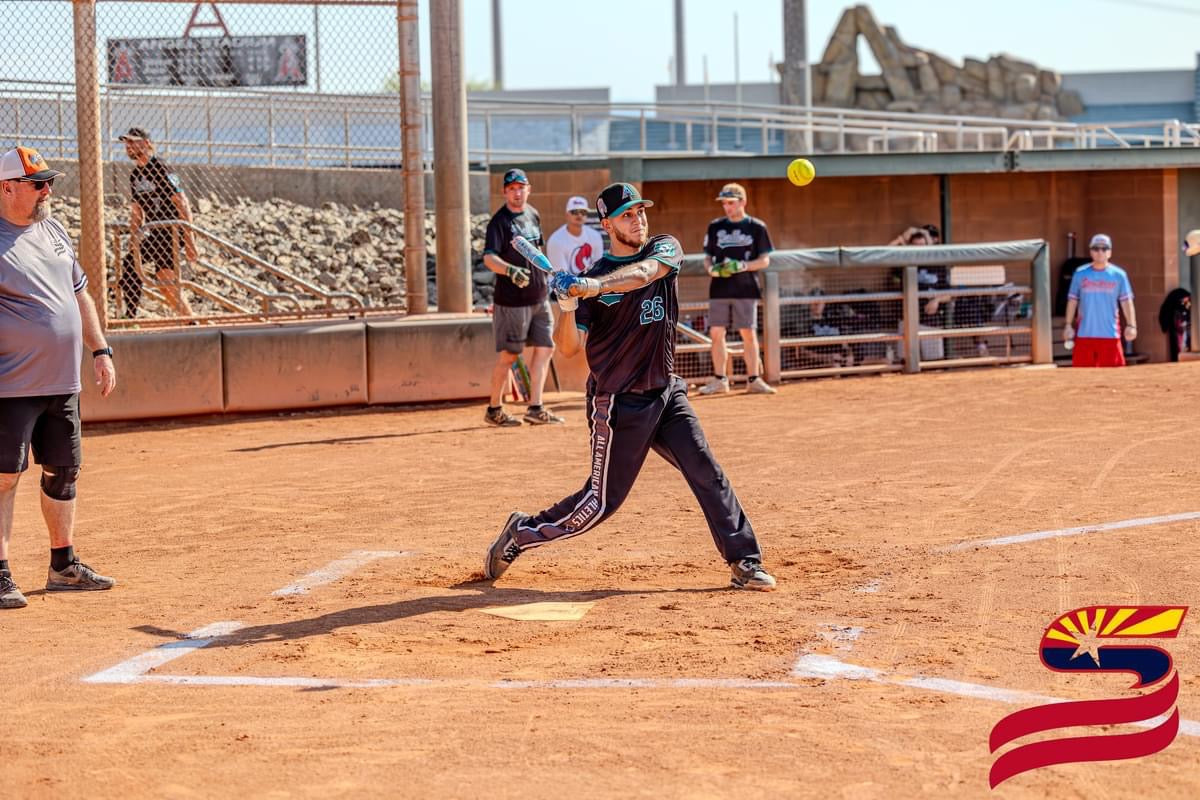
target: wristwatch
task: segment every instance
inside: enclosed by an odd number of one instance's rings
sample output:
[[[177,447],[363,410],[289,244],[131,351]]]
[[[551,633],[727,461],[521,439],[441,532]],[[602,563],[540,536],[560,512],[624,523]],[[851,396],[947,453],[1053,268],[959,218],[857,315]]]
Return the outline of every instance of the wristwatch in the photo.
[[[97,358],[101,356],[108,356],[111,358],[113,355],[113,349],[109,346],[93,351],[93,358]]]

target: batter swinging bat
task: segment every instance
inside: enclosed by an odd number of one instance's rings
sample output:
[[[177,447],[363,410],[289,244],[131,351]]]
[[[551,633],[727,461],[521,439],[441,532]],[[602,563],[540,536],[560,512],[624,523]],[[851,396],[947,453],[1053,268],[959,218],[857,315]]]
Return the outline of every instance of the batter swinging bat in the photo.
[[[546,273],[553,274],[555,271],[551,263],[545,254],[533,244],[520,234],[513,237],[512,243],[514,247],[530,264]]]

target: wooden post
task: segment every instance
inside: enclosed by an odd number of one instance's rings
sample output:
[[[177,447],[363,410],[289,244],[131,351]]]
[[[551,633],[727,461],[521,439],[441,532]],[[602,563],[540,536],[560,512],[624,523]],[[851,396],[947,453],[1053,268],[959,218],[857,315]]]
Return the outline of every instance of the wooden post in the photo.
[[[421,139],[423,125],[422,120],[419,56],[418,0],[398,0],[397,11],[399,50],[399,94],[401,107],[402,171],[404,185],[406,310],[410,314],[422,314],[428,311],[425,234],[425,192],[423,151]]]
[[[462,30],[462,9],[460,0],[431,0],[431,59],[433,67],[433,122],[438,308],[441,312],[470,312],[473,299],[471,279],[472,270],[469,237],[469,203],[466,95],[463,73]]]
[[[99,81],[96,44],[95,0],[77,0],[73,3],[76,106],[78,149],[78,175],[81,223],[78,257],[88,279],[88,291],[95,303],[102,328],[107,328],[108,303],[107,298],[104,230],[103,177],[101,139]],[[114,253],[114,258],[119,260],[119,253]]]

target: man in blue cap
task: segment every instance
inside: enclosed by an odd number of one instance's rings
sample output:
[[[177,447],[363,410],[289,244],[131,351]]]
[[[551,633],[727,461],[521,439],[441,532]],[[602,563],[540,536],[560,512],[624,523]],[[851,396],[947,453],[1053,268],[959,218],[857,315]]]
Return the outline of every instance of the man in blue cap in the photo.
[[[530,363],[530,403],[524,416],[525,422],[532,424],[563,424],[563,419],[542,406],[543,390],[554,346],[552,335],[554,329],[545,274],[529,265],[511,243],[518,234],[539,247],[543,244],[539,213],[527,202],[531,187],[525,172],[520,169],[509,169],[503,177],[504,205],[491,218],[486,232],[483,264],[496,274],[493,307],[493,327],[498,358],[491,377],[489,405],[485,413],[485,422],[496,427],[520,427],[521,420],[508,414],[503,407],[503,395],[513,364],[528,344],[533,346],[533,354]]]

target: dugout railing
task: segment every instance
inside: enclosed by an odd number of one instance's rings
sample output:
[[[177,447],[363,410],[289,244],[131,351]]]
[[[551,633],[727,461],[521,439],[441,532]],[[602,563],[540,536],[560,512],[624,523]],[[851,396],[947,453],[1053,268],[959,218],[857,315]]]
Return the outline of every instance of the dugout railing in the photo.
[[[193,301],[200,300],[196,316],[182,317],[166,305],[163,290],[166,284],[155,276],[151,265],[143,265],[140,250],[129,245],[130,228],[127,223],[111,223],[106,226],[110,250],[110,272],[108,279],[116,314],[109,322],[109,328],[173,327],[190,322],[202,322],[216,324],[361,315],[367,305],[358,293],[323,288],[250,252],[206,229],[181,220],[162,220],[144,223],[140,230],[143,241],[155,231],[167,231],[170,236],[175,291],[187,291]],[[121,285],[126,267],[126,253],[132,267],[141,278],[143,299],[151,300],[158,315],[129,318]],[[182,258],[182,236],[185,229],[191,232],[199,257],[193,261]],[[399,314],[399,309],[377,309]]]
[[[822,248],[772,252],[770,267],[759,275],[762,287],[758,331],[764,376],[772,382],[787,378],[891,372],[913,373],[928,369],[1052,362],[1049,247],[1043,240],[905,247]],[[687,256],[682,273],[676,371],[692,382],[701,382],[713,374],[707,295],[709,279],[701,256]],[[730,330],[725,375],[750,375],[739,336]]]

